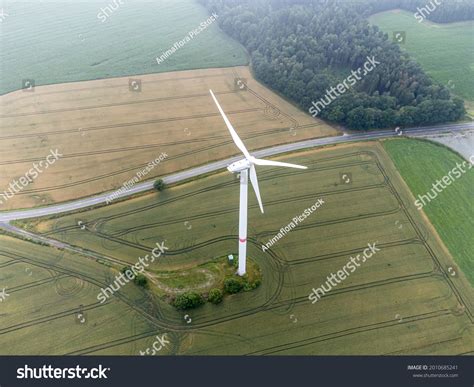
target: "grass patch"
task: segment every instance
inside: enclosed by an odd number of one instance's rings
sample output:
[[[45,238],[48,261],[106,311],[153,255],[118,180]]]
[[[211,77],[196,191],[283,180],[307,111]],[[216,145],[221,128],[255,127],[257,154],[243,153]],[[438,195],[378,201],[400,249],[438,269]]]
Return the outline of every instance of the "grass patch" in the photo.
[[[426,205],[423,209],[454,258],[472,285],[474,285],[474,274],[471,259],[474,248],[474,222],[474,208],[472,200],[474,193],[474,173],[470,170],[441,192],[436,198]],[[411,139],[392,139],[383,142],[385,148],[394,162],[398,170],[410,188],[415,198],[420,194],[424,194],[432,189],[432,184],[446,175],[459,163],[465,161],[457,154],[445,147],[430,142]]]
[[[406,31],[406,41],[399,46],[408,52],[423,68],[429,74],[437,81],[450,87],[453,93],[472,102],[474,98],[474,51],[472,47],[473,43],[474,21],[444,24],[437,24],[426,20],[419,24],[412,13],[396,10],[377,14],[370,17],[368,21],[378,26],[389,35],[390,40],[394,31]]]
[[[236,274],[239,259],[235,258],[232,264],[226,257],[220,257],[208,262],[189,269],[171,271],[157,271],[150,273],[151,281],[154,290],[165,300],[179,309],[187,309],[199,306],[206,301],[216,304],[220,303],[223,299],[217,295],[234,294],[243,291],[249,291],[255,289],[260,285],[262,276],[260,269],[255,261],[248,259],[247,266],[247,274],[241,277]]]

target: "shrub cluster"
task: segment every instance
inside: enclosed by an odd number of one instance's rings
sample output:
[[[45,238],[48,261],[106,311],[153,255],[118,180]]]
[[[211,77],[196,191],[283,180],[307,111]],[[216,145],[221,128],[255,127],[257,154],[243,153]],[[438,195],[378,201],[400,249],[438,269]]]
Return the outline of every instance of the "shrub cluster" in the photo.
[[[148,287],[148,280],[146,276],[140,273],[139,273],[134,277],[133,282],[137,285],[146,288]],[[130,266],[126,266],[122,268],[121,272],[125,275],[127,271],[133,272]]]
[[[173,306],[180,310],[183,310],[195,308],[201,305],[205,302],[203,297],[199,294],[195,292],[186,292],[184,293],[179,295],[175,298],[173,302]]]

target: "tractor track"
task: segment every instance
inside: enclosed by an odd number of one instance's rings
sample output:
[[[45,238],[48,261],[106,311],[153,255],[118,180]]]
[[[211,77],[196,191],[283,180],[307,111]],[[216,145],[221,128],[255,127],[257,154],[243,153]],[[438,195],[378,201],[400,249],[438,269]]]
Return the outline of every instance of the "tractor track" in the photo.
[[[452,313],[448,310],[444,309],[423,314],[411,316],[405,319],[408,321],[401,323],[397,321],[390,320],[382,322],[364,325],[360,327],[352,328],[340,331],[317,336],[314,337],[296,341],[292,343],[284,344],[266,348],[258,351],[247,353],[244,355],[269,355],[292,349],[299,348],[309,345],[348,336],[355,334],[368,332],[384,328],[395,326],[409,322],[417,322],[433,318],[437,318]]]
[[[75,111],[89,110],[93,109],[132,105],[166,101],[184,99],[202,97],[207,97],[209,93],[201,93],[197,94],[191,94],[179,96],[152,98],[134,101],[120,102],[108,104],[95,105],[85,106],[74,108],[55,109],[36,112],[24,113],[13,114],[5,115],[0,115],[0,119],[3,118],[12,118],[23,117],[27,116],[48,114],[61,113]],[[232,90],[230,91],[213,92],[217,95],[233,94],[236,92]]]
[[[163,201],[159,203],[154,203],[150,205],[143,206],[137,209],[123,211],[113,215],[102,217],[86,223],[86,225],[90,224],[99,223],[101,224],[111,220],[121,218],[129,215],[133,215],[143,211],[146,211],[188,198],[194,197],[196,195],[206,193],[234,185],[236,183],[232,180],[223,183],[219,183],[183,194],[177,196]],[[358,191],[366,189],[376,188],[385,186],[385,183],[366,186],[319,192],[318,195],[324,195]],[[260,181],[272,180],[276,177],[280,178],[285,176],[303,174],[303,172],[299,172],[297,171],[292,173],[283,171],[267,176],[268,172],[261,174]],[[318,168],[311,169],[311,173],[323,171],[339,169],[346,166],[341,164]],[[67,228],[52,230],[39,235],[49,235],[68,229],[73,229],[77,226],[70,226]],[[374,163],[370,161],[357,161],[349,163],[350,166],[363,165],[370,165]],[[346,156],[356,156],[361,155],[365,152],[355,152]],[[327,159],[319,160],[316,163],[333,160],[333,157]],[[305,196],[310,197],[316,194],[312,193]]]

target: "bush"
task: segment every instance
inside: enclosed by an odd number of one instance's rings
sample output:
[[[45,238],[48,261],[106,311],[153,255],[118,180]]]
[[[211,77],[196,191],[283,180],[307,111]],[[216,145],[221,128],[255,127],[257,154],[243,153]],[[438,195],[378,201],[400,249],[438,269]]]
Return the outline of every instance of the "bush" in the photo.
[[[223,294],[221,290],[216,288],[212,289],[211,289],[208,296],[208,301],[214,304],[218,304],[222,301],[223,297]]]
[[[244,284],[243,286],[242,280],[236,278],[230,277],[232,278],[227,278],[224,282],[224,288],[226,292],[230,294],[234,294],[240,292],[243,288]]]
[[[153,185],[156,190],[159,191],[160,191],[164,190],[166,185],[162,179],[159,179],[155,181]]]
[[[173,302],[173,306],[180,310],[184,310],[198,307],[204,303],[204,298],[203,300],[202,296],[197,293],[193,292],[187,292],[177,296]]]
[[[128,270],[132,271],[130,266],[125,266],[121,269],[121,273],[126,274],[127,269]]]
[[[137,274],[133,281],[134,281],[135,284],[142,287],[148,287],[148,280],[146,276],[142,274]]]
[[[139,273],[133,278],[133,282],[137,285],[146,288],[148,287],[148,278],[144,275]],[[123,273],[128,279],[127,272],[128,271],[132,273],[135,273],[130,266],[125,266],[121,269],[121,273]],[[130,276],[133,274],[129,274]]]
[[[244,291],[248,291],[253,290],[260,286],[262,280],[258,279],[253,282],[246,282],[244,286]]]
[[[255,288],[253,286],[251,283],[247,282],[245,282],[244,285],[243,290],[245,291],[249,291]]]

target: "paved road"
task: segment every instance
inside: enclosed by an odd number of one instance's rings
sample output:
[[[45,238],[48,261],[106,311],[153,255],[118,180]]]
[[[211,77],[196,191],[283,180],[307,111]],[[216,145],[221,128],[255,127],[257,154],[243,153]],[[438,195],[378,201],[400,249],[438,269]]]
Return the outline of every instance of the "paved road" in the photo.
[[[261,158],[297,150],[309,148],[317,146],[383,138],[396,137],[397,133],[385,130],[365,133],[355,133],[332,137],[314,139],[292,143],[251,152],[253,156]],[[73,201],[44,207],[22,210],[0,212],[0,223],[5,223],[12,220],[32,218],[36,217],[63,213],[75,210],[82,209],[101,204],[106,203],[107,197],[113,192],[107,192],[102,194]],[[230,158],[166,176],[163,179],[166,184],[174,183],[198,176],[204,174],[226,168],[229,164],[242,158],[242,155]],[[454,124],[428,127],[403,129],[403,135],[411,136],[415,137],[430,134],[441,133],[453,131],[470,130],[474,129],[474,123],[466,123],[464,124]],[[153,187],[153,181],[149,181],[137,184],[129,190],[118,195],[117,198],[121,198],[152,189]]]

